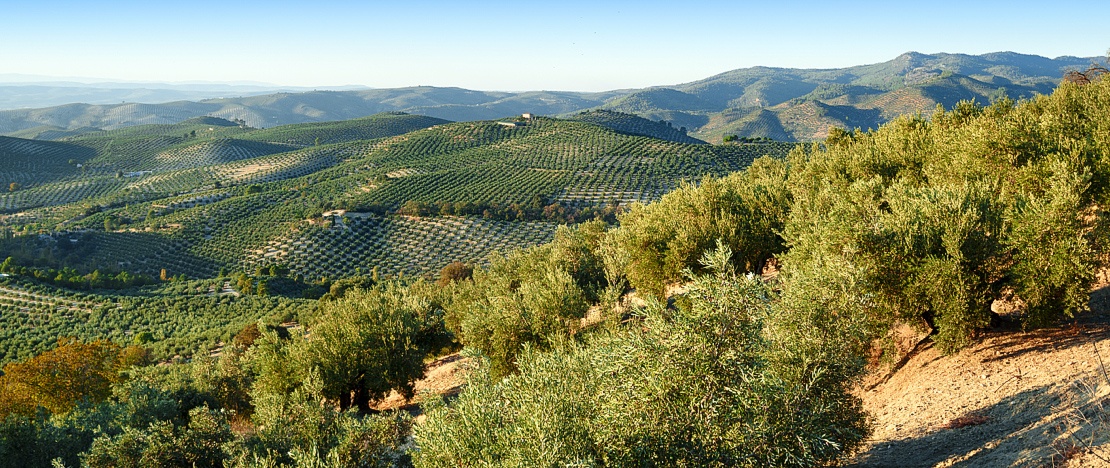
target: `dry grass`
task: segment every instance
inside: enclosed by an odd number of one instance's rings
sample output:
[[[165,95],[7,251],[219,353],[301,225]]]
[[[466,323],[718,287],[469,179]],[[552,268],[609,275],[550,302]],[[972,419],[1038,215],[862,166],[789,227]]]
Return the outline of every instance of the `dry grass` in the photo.
[[[958,429],[971,426],[981,425],[990,421],[990,416],[972,413],[966,415],[960,416],[949,421],[945,424],[941,426],[941,429]]]

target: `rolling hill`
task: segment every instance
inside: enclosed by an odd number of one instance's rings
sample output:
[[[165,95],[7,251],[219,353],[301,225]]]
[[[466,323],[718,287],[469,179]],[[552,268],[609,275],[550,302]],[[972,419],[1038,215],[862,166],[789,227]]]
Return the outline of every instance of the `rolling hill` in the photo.
[[[126,340],[126,334],[142,329],[156,332],[163,354],[198,345],[213,346],[246,323],[268,314],[266,307],[300,313],[313,307],[300,296],[318,297],[333,280],[365,274],[428,276],[454,261],[482,263],[492,254],[549,242],[560,224],[585,220],[624,204],[653,201],[682,182],[737,171],[764,154],[782,156],[794,146],[786,143],[707,145],[667,125],[626,114],[598,110],[569,119],[544,118],[454,122],[417,115],[386,113],[348,121],[298,124],[262,129],[215,117],[198,117],[176,124],[141,125],[69,136],[58,142],[0,137],[0,174],[20,186],[0,195],[0,258],[10,257],[39,282],[18,276],[0,282],[0,309],[11,330],[23,330],[29,340],[0,340],[0,362],[43,350],[56,336],[105,337],[88,325],[108,321],[136,325],[113,328],[111,339]],[[75,295],[71,288],[42,284],[56,277],[116,277],[120,273],[177,279],[156,289],[146,288],[125,293],[96,290]],[[237,297],[229,275],[265,271],[277,265],[288,271],[287,276],[266,280],[276,299]],[[176,309],[174,320],[157,319],[158,310]],[[213,316],[205,310],[235,309],[233,316]],[[207,325],[181,326],[181,316]]]
[[[976,100],[984,104],[1004,96],[1020,98],[1049,93],[1058,85],[1067,70],[1086,69],[1096,58],[1062,57],[1054,59],[1006,52],[975,56],[960,54],[924,54],[908,52],[888,62],[839,69],[813,70],[758,67],[731,71],[694,82],[673,86],[668,101],[632,99],[636,95],[610,101],[604,107],[623,111],[630,100],[639,104],[632,112],[653,120],[662,119],[690,129],[693,136],[708,141],[719,141],[724,134],[803,141],[823,139],[829,126],[845,128],[874,128],[899,115],[918,112],[929,114],[939,105],[949,108],[961,100]]]
[[[653,200],[685,181],[736,171],[763,154],[784,155],[792,144],[706,145],[668,126],[629,115],[598,111],[567,120],[539,118],[526,122],[484,121],[453,123],[427,117],[387,113],[343,122],[300,124],[261,130],[214,118],[194,119],[174,125],[146,125],[73,136],[57,142],[0,137],[0,150],[5,152],[0,172],[20,187],[0,195],[5,229],[25,233],[31,224],[48,231],[84,233],[65,263],[90,270],[105,262],[138,272],[155,275],[163,268],[193,277],[211,276],[222,267],[240,269],[285,259],[306,277],[333,276],[351,272],[343,258],[365,247],[367,254],[352,256],[366,269],[379,265],[384,273],[424,274],[452,260],[476,261],[494,249],[539,243],[549,238],[556,225],[538,214],[481,216],[482,212],[520,206],[530,210],[553,204],[570,211]],[[405,245],[387,238],[411,231],[413,240],[433,231],[480,248],[472,251],[448,241],[420,241],[416,251],[434,243],[439,260],[434,262],[396,263],[407,249],[386,255],[387,245]],[[436,207],[451,203],[447,218],[389,216],[410,201]],[[31,247],[18,235],[26,252],[44,252],[51,243]],[[454,214],[456,204],[461,211],[479,209],[477,219]],[[643,133],[658,133],[684,142],[648,137]],[[327,247],[338,242],[346,246],[341,253]],[[473,231],[490,233],[485,238],[473,238]]]
[[[37,109],[0,110],[0,135],[48,139],[67,137],[82,128],[109,130],[144,124],[174,124],[190,118],[208,115],[242,122],[253,128],[266,128],[289,124],[353,119],[383,112],[397,111],[455,121],[490,120],[527,112],[542,115],[571,117],[584,111],[600,109],[628,113],[687,130],[690,137],[718,143],[725,134],[795,141],[820,140],[829,126],[874,128],[900,114],[919,112],[930,113],[938,105],[948,107],[965,98],[987,103],[1004,96],[1018,98],[1050,93],[1068,70],[1086,69],[1096,58],[1060,57],[1053,59],[1007,52],[980,55],[905,53],[887,62],[836,69],[798,69],[757,67],[733,70],[690,83],[594,93],[543,91],[521,92],[497,92],[420,86],[407,88],[283,93],[158,104],[73,104]]]
[[[208,116],[241,120],[251,127],[264,128],[299,123],[347,120],[385,112],[398,111],[452,120],[486,120],[527,112],[549,115],[564,114],[599,105],[617,93],[579,93],[545,92],[513,93],[474,91],[457,88],[414,87],[394,89],[350,91],[315,91],[205,100],[196,102],[180,101],[162,104],[142,104],[130,103],[106,105],[74,104],[38,109],[20,109],[0,111],[0,135],[23,133],[28,136],[86,128],[110,130],[145,124],[174,124],[193,117]]]
[[[664,121],[654,122],[630,113],[619,112],[604,110],[594,110],[592,111],[585,111],[568,118],[572,120],[587,122],[599,125],[621,133],[645,136],[682,143],[695,144],[704,144],[705,142],[689,136],[685,127],[675,129],[673,125]]]

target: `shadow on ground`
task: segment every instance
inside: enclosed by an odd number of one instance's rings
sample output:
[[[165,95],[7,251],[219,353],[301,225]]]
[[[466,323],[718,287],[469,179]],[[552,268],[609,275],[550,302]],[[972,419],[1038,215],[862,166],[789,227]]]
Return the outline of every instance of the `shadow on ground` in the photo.
[[[1004,466],[1058,466],[1068,456],[1076,456],[1097,431],[1105,431],[1106,399],[1092,399],[1094,389],[1078,383],[1065,390],[1047,387],[1033,388],[1007,398],[994,405],[976,412],[975,415],[985,417],[985,422],[959,428],[933,428],[925,435],[887,442],[873,447],[868,452],[857,457],[853,466],[861,467]]]
[[[854,458],[850,466],[867,467],[965,466],[970,467],[1021,467],[1060,466],[1073,457],[1102,466],[1110,466],[1110,450],[1100,447],[1110,439],[1110,380],[1104,365],[1110,365],[1110,349],[1105,342],[1110,339],[1110,287],[1104,287],[1091,292],[1091,311],[1066,321],[1061,327],[1027,332],[1016,329],[997,329],[983,333],[981,342],[971,350],[981,363],[1003,362],[1015,358],[1040,359],[1039,354],[1072,349],[1098,359],[1096,370],[1076,379],[1060,369],[1061,380],[1056,383],[1029,388],[971,413],[970,424],[963,427],[930,427],[910,437],[879,442]],[[928,366],[943,358],[938,355],[924,363],[920,367]]]

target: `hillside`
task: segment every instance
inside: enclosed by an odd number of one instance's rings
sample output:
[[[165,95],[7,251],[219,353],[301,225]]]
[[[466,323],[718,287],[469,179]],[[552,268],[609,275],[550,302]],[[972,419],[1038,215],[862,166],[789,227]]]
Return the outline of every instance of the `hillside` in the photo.
[[[704,144],[705,142],[688,136],[684,127],[676,129],[670,124],[662,121],[654,122],[630,113],[601,110],[594,110],[580,113],[569,117],[569,119],[591,123],[602,126],[621,133],[644,136],[682,143],[693,144]]]
[[[859,392],[865,409],[872,416],[873,434],[862,449],[844,464],[853,467],[969,466],[984,467],[1035,466],[1106,466],[1110,457],[1110,408],[1105,405],[1110,393],[1110,382],[1105,379],[1102,356],[1110,345],[1110,289],[1103,285],[1091,293],[1092,312],[1063,327],[1030,332],[1001,328],[987,332],[972,346],[954,355],[944,355],[926,339],[893,374],[890,363],[873,367]],[[454,354],[429,363],[424,378],[415,383],[419,396],[413,402],[394,392],[377,409],[405,408],[419,412],[418,404],[437,396],[452,397],[464,390],[471,359]],[[922,336],[905,327],[901,350],[907,353]]]
[[[822,144],[794,144],[733,137],[721,145],[681,143],[624,132],[663,129],[640,118],[600,112],[581,120],[528,116],[436,124],[418,117],[386,113],[378,119],[413,119],[418,129],[394,135],[391,122],[356,122],[378,138],[316,144],[366,135],[338,124],[297,126],[266,134],[239,121],[208,117],[175,126],[132,127],[47,142],[9,138],[2,141],[16,168],[54,178],[10,186],[0,233],[0,360],[0,464],[104,467],[153,465],[258,466],[611,466],[1015,466],[1106,465],[1108,375],[1102,353],[1107,342],[1107,207],[1110,202],[1110,80],[1065,81],[1050,95],[899,117],[871,132],[831,131]],[[846,101],[799,103],[775,128],[771,107],[745,122],[768,129],[818,132],[821,122],[849,115]],[[947,86],[898,86],[876,80],[903,104],[961,91]]]
[[[1110,340],[1110,290],[1104,284],[1091,293],[1091,312],[1062,327],[1026,333],[1019,330],[995,329],[983,334],[972,346],[948,357],[927,342],[908,358],[899,370],[876,386],[861,391],[865,409],[873,416],[874,432],[864,449],[855,457],[851,466],[870,467],[917,466],[968,466],[991,467],[1026,466],[1106,466],[1110,457],[1108,430],[1110,426],[1110,408],[1106,407],[1110,386],[1104,365]]]
[[[886,62],[838,69],[798,69],[757,67],[734,70],[693,82],[645,89],[584,93],[548,91],[498,92],[433,87],[285,93],[156,104],[67,104],[50,108],[0,110],[0,135],[41,138],[61,138],[82,127],[109,130],[135,125],[176,123],[189,118],[207,115],[241,120],[251,127],[264,128],[297,123],[347,120],[384,112],[398,111],[455,121],[488,120],[524,113],[569,117],[587,110],[603,109],[638,115],[654,122],[665,121],[675,128],[686,128],[690,137],[718,143],[725,134],[736,134],[741,137],[769,137],[779,140],[809,141],[822,139],[830,125],[845,128],[875,128],[898,115],[917,112],[930,113],[939,105],[949,108],[960,100],[973,99],[985,104],[1004,96],[1020,98],[1052,92],[1066,71],[1083,69],[1099,59],[1072,57],[1049,58],[1005,52],[980,55],[907,53]]]
[[[80,128],[111,130],[135,125],[158,124],[173,124],[193,117],[209,115],[229,119],[239,119],[255,129],[300,123],[347,120],[385,112],[404,112],[457,121],[493,119],[528,112],[544,115],[560,115],[599,105],[619,92],[594,93],[544,92],[513,93],[474,91],[456,88],[414,87],[408,88],[349,91],[316,91],[204,100],[195,102],[179,101],[161,104],[68,104],[49,108],[0,110],[0,134],[6,135],[24,132],[50,135]]]
[[[150,333],[150,345],[157,355],[168,358],[178,354],[190,354],[199,349],[211,349],[228,340],[246,325],[266,317],[308,315],[316,306],[316,301],[297,298],[291,299],[277,295],[267,296],[244,295],[225,287],[225,281],[218,279],[184,281],[124,290],[76,291],[72,288],[58,287],[27,279],[3,277],[0,283],[0,363],[31,356],[54,345],[59,338],[102,339],[132,343],[141,333]]]
[[[675,85],[673,89],[689,96],[681,106],[691,110],[683,111],[676,105],[641,109],[636,112],[650,119],[663,118],[691,129],[693,136],[709,141],[717,141],[726,134],[806,141],[822,139],[829,125],[845,128],[875,128],[899,115],[918,112],[931,113],[938,104],[949,109],[959,101],[973,99],[986,104],[1000,97],[1023,98],[1049,93],[1058,85],[1065,71],[1086,68],[1097,58],[1060,57],[1055,59],[1005,52],[975,56],[960,54],[925,54],[909,52],[887,62],[839,69],[809,70],[759,67],[731,71],[690,83]],[[815,103],[836,108],[831,112],[812,109]],[[766,124],[751,126],[752,120],[765,120]]]
[[[20,187],[0,194],[0,259],[11,256],[16,265],[70,272],[48,276],[132,274],[149,277],[212,278],[203,288],[221,290],[230,276],[244,271],[254,276],[275,266],[287,272],[283,279],[267,280],[267,287],[288,298],[319,297],[333,281],[360,275],[431,276],[453,261],[484,264],[491,254],[551,242],[558,225],[607,216],[634,202],[651,202],[684,182],[740,170],[762,155],[784,156],[793,144],[706,145],[662,123],[602,111],[603,121],[549,119],[451,122],[424,116],[390,113],[346,121],[300,124],[260,129],[215,117],[199,117],[176,124],[143,125],[73,135],[56,142],[0,137],[0,174]],[[15,304],[21,316],[41,315],[52,325],[35,330],[35,340],[8,354],[7,360],[41,348],[57,335],[96,336],[95,329],[75,328],[85,313],[113,301],[109,293],[89,300],[90,306],[55,319],[54,305],[66,292],[38,292],[42,298]],[[214,337],[189,328],[175,331],[152,324],[161,334],[194,344]],[[215,328],[239,326],[254,315],[237,313]],[[684,143],[649,137],[644,132],[690,142]],[[129,314],[148,313],[139,301]]]
[[[348,120],[280,126],[251,132],[242,138],[247,140],[279,143],[302,146],[315,146],[381,138],[398,135],[433,126],[448,123],[449,121],[432,117],[400,113],[388,114],[389,113]]]
[[[138,127],[111,132],[128,132],[115,141],[95,134],[66,143],[99,150],[81,170],[62,165],[71,172],[55,179],[27,182],[17,191],[0,195],[0,203],[10,214],[6,224],[17,230],[30,221],[67,230],[93,230],[88,240],[77,244],[86,270],[111,259],[123,268],[154,275],[162,268],[194,277],[212,275],[222,267],[237,269],[283,261],[308,278],[342,275],[358,266],[379,266],[384,273],[424,274],[452,261],[481,259],[493,249],[546,242],[555,228],[541,212],[507,225],[495,220],[517,221],[523,214],[491,214],[493,222],[446,219],[426,222],[407,218],[381,218],[380,214],[414,201],[430,206],[433,215],[477,214],[518,205],[531,211],[553,204],[563,210],[652,201],[684,181],[736,171],[763,154],[784,155],[791,145],[692,145],[624,134],[583,122],[541,119],[513,129],[490,121],[444,124],[392,137],[297,148],[295,141],[385,134],[365,130],[372,121],[363,119],[347,123],[347,129],[337,133],[340,124],[311,124],[263,130],[223,127],[238,133],[234,139],[214,128],[212,137],[169,137]],[[406,243],[439,246],[409,262],[438,258],[430,263],[397,263],[407,252],[385,246]],[[382,116],[377,119],[414,121],[426,126],[443,121],[412,116]],[[108,219],[117,220],[116,232],[100,232]],[[420,240],[435,232],[456,241]],[[321,215],[336,210],[352,211],[333,219]],[[293,141],[280,144],[268,140]]]

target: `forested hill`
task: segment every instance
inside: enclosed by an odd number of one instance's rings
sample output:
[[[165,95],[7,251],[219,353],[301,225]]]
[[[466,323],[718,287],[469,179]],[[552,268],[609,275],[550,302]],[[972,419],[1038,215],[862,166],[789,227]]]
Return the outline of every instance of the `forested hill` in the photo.
[[[1096,58],[1062,57],[1053,59],[1007,52],[980,55],[907,53],[886,62],[838,69],[819,70],[757,67],[734,70],[689,83],[640,89],[589,93],[544,91],[522,92],[497,92],[431,87],[290,93],[157,104],[128,103],[107,105],[72,104],[50,108],[0,110],[0,135],[47,139],[79,129],[113,129],[142,124],[173,124],[196,116],[211,115],[242,122],[259,129],[288,124],[352,119],[386,111],[400,111],[456,121],[489,120],[524,113],[566,117],[589,110],[603,109],[633,114],[680,129],[685,127],[690,137],[718,143],[724,135],[736,134],[740,137],[768,137],[781,141],[810,141],[823,139],[829,127],[872,129],[900,114],[918,112],[931,113],[938,104],[950,107],[960,100],[973,99],[986,104],[1002,96],[1017,98],[1050,93],[1067,70],[1086,69]]]
[[[741,137],[769,137],[779,140],[822,140],[830,126],[845,128],[875,128],[899,115],[918,112],[931,113],[938,104],[950,108],[961,100],[973,99],[984,104],[1003,96],[1017,98],[1052,93],[1066,71],[1085,69],[1097,59],[1073,57],[1050,58],[1006,52],[979,55],[949,54],[925,54],[909,52],[887,62],[836,69],[819,70],[757,67],[730,71],[691,83],[638,91],[609,101],[602,107],[637,114],[653,120],[665,120],[691,130],[693,136],[709,141],[719,141],[724,134],[736,134]]]
[[[638,116],[634,114],[604,110],[594,110],[582,112],[569,118],[571,119],[596,124],[613,130],[622,133],[645,136],[683,143],[694,144],[704,144],[705,142],[689,136],[685,127],[674,127],[671,123],[663,121],[652,121]]]

